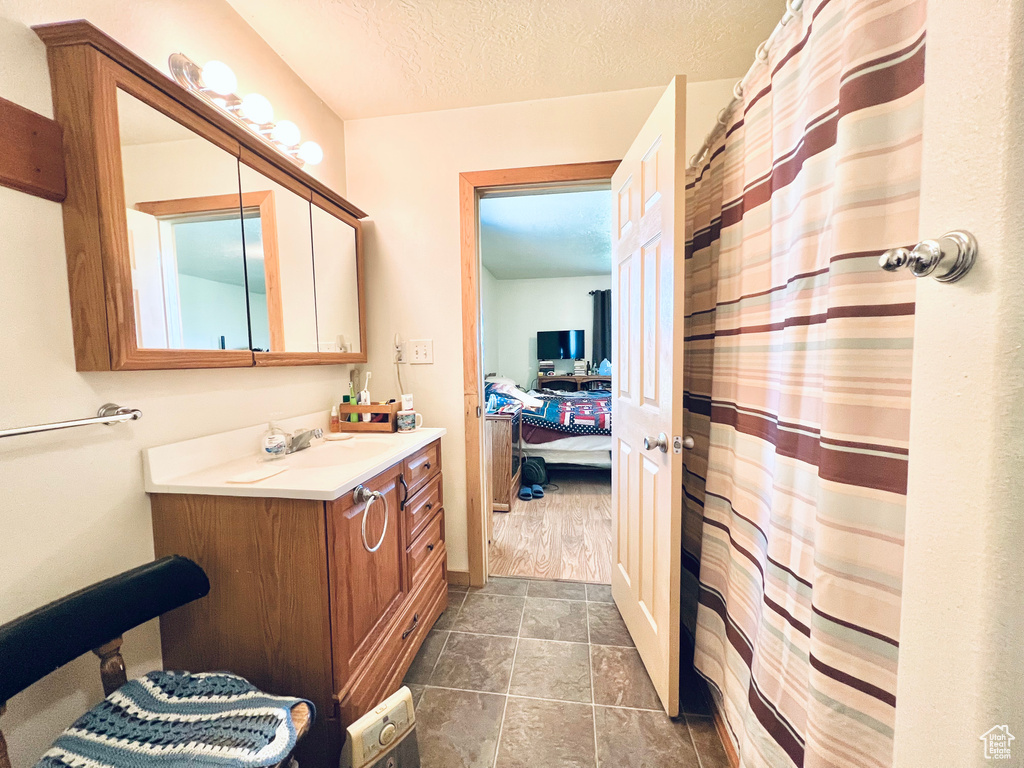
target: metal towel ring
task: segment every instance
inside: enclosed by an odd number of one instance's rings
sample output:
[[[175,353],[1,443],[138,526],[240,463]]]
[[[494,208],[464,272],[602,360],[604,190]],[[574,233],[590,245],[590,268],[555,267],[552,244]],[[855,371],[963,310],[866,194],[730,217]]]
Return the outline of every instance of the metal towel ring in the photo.
[[[382,545],[387,531],[389,519],[389,507],[386,496],[378,491],[371,491],[360,485],[354,492],[354,500],[358,503],[366,503],[362,514],[361,529],[361,537],[364,548],[370,553],[378,551]],[[384,503],[384,526],[378,542],[372,547],[368,544],[366,527],[368,513],[373,503],[379,499]]]

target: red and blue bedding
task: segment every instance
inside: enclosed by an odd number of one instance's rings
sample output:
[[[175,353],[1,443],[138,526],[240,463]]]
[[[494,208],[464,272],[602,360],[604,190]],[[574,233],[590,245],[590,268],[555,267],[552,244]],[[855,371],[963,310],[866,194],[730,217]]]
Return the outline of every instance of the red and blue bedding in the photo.
[[[611,394],[607,389],[583,392],[555,392],[531,393],[533,397],[542,401],[542,405],[534,409],[523,407],[522,412],[525,439],[529,442],[545,442],[567,435],[611,435]],[[515,404],[522,405],[519,401],[488,385],[486,394],[496,396],[499,406]],[[533,440],[529,438],[530,427],[561,433],[545,439]]]

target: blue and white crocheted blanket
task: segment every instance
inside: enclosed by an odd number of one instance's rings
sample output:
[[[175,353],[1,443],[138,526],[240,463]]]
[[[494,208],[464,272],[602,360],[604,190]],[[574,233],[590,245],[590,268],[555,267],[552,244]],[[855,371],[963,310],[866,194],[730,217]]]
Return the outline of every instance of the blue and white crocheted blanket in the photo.
[[[304,700],[267,695],[239,676],[222,673],[193,673],[157,671],[128,682],[80,718],[57,739],[35,768],[118,768],[190,766],[238,766],[255,767],[271,766],[286,758],[298,739],[290,708]]]

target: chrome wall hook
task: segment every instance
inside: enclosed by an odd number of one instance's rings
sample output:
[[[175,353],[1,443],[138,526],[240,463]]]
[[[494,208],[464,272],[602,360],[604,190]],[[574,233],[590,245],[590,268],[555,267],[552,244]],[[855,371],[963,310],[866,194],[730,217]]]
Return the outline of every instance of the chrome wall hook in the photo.
[[[976,259],[978,247],[976,239],[971,233],[961,230],[955,230],[947,233],[937,240],[922,240],[911,250],[904,248],[896,248],[885,251],[879,259],[879,266],[886,271],[894,272],[907,267],[915,277],[925,277],[930,275],[939,282],[954,282],[960,279],[970,271]]]

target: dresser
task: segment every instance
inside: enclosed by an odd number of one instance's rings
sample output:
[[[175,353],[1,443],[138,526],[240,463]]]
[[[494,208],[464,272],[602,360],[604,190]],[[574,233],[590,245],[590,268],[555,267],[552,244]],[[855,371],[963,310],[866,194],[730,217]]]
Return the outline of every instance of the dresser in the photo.
[[[612,383],[611,376],[591,375],[580,376],[572,375],[548,375],[538,377],[538,387],[566,391],[584,391],[602,389],[611,389]]]
[[[485,463],[490,485],[493,511],[506,512],[510,511],[520,485],[522,458],[521,428],[522,424],[522,412],[513,413],[487,413],[485,421]]]
[[[193,671],[232,670],[268,692],[305,697],[316,705],[316,723],[295,754],[302,767],[337,767],[345,727],[397,689],[431,626],[447,606],[445,529],[440,440],[433,440],[362,482],[359,487],[330,500],[152,492],[155,555],[181,554],[195,561],[206,571],[212,587],[209,596],[160,618],[164,667]]]

